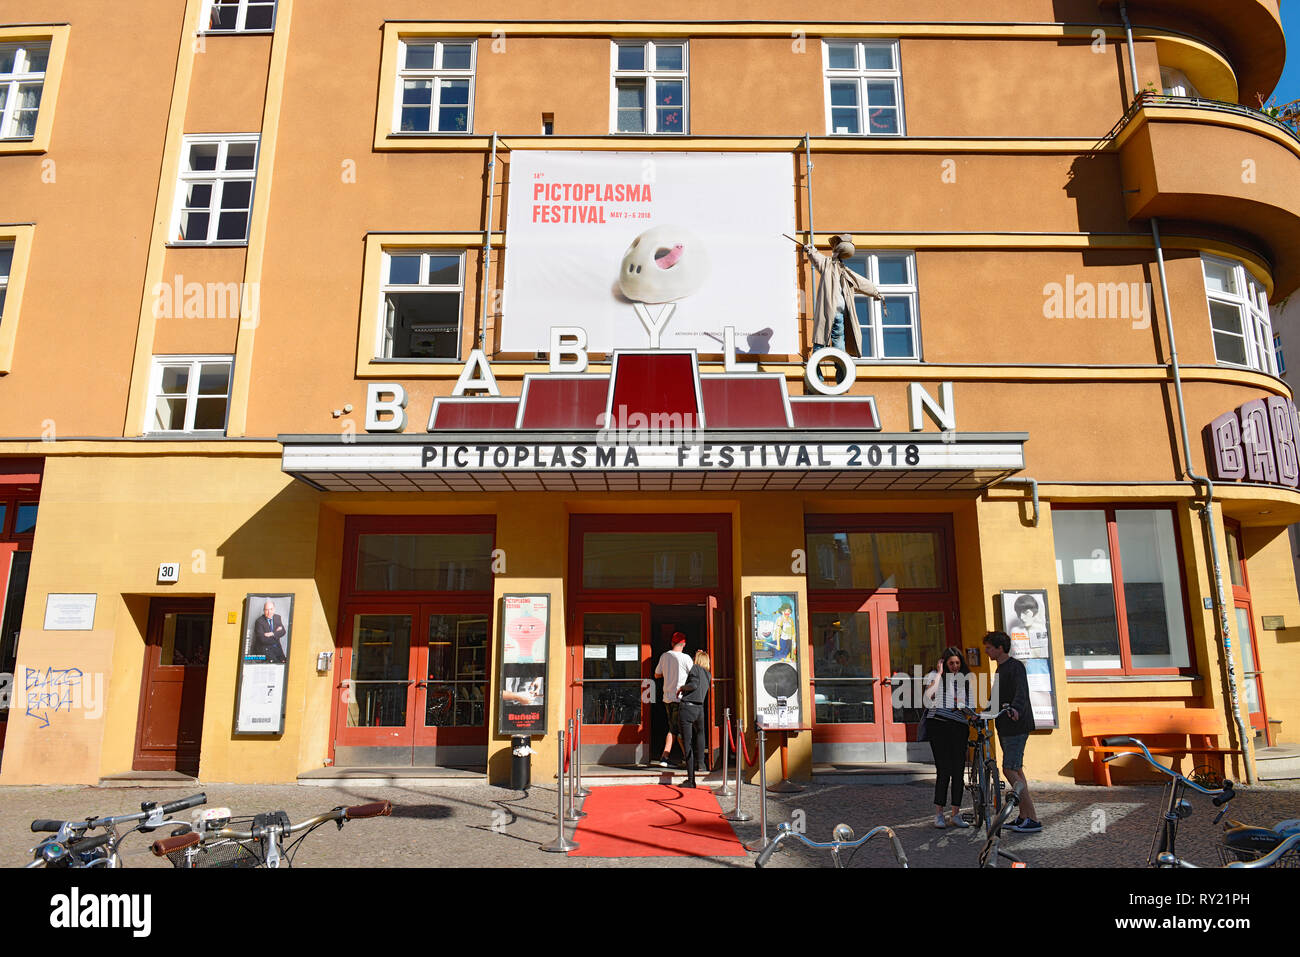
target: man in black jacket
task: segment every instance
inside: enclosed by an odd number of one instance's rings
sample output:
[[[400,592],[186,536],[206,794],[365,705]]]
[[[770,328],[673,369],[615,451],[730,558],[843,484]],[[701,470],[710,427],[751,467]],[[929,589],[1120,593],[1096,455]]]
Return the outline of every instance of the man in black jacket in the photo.
[[[1025,833],[1035,833],[1042,830],[1042,824],[1037,820],[1034,805],[1023,770],[1023,756],[1029,733],[1035,729],[1029,698],[1029,690],[1026,669],[1022,662],[1010,655],[1011,639],[1004,631],[989,632],[984,639],[985,651],[989,658],[999,664],[992,692],[992,709],[999,709],[1004,705],[1010,705],[1009,713],[999,716],[996,724],[1003,760],[1003,772],[1010,788],[1023,781],[1025,786],[1020,799],[1021,815],[1009,826],[1010,830]]]

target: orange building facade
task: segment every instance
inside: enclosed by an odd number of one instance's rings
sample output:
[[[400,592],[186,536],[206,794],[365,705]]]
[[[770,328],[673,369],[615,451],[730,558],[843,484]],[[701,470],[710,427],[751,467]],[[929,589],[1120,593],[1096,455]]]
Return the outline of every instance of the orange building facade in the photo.
[[[984,633],[1010,629],[1034,679],[1036,721],[1025,769],[1034,779],[1092,780],[1076,719],[1079,708],[1216,708],[1231,775],[1254,779],[1300,726],[1297,590],[1286,529],[1300,518],[1300,422],[1274,356],[1269,307],[1300,287],[1300,138],[1260,111],[1286,56],[1276,1],[1062,0],[879,0],[813,23],[795,5],[765,0],[699,13],[677,2],[617,4],[617,18],[593,19],[589,5],[265,0],[138,0],[130,24],[104,17],[91,0],[49,0],[38,24],[18,0],[0,0],[0,670],[10,676],[0,783],[90,783],[135,772],[178,771],[208,781],[284,782],[344,769],[408,767],[508,780],[511,732],[533,732],[535,776],[555,773],[558,731],[582,709],[585,763],[638,768],[657,755],[666,728],[654,666],[674,631],[714,659],[714,711],[771,723],[769,771],[807,778],[823,766],[929,761],[913,691],[947,646],[987,676]],[[820,278],[799,244],[830,254],[835,235],[852,237],[850,264],[883,298],[855,297],[862,354],[812,356]],[[627,281],[643,264],[660,286]]]

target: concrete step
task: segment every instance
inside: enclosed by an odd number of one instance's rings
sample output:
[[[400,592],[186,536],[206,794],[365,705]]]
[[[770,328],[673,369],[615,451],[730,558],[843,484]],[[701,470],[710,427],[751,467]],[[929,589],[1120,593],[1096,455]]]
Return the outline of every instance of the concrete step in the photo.
[[[584,765],[581,772],[583,785],[589,787],[625,785],[649,785],[660,784],[669,785],[685,780],[686,772],[679,768],[635,767],[615,767],[592,765]],[[719,787],[722,782],[720,767],[708,774],[697,772],[696,778],[697,784],[710,787]],[[734,769],[731,776],[734,779]]]
[[[99,779],[98,786],[104,788],[155,788],[164,787],[187,788],[197,788],[199,783],[196,777],[173,771],[133,771],[106,776]]]
[[[921,762],[899,762],[895,763],[861,764],[815,764],[813,768],[813,780],[818,783],[870,784],[905,784],[919,782],[934,781],[936,771],[933,765]]]
[[[1289,780],[1300,779],[1300,747],[1285,744],[1267,748],[1257,748],[1255,752],[1257,774],[1260,780]]]
[[[435,787],[480,785],[486,783],[486,769],[461,769],[435,766],[417,767],[378,767],[329,767],[312,770],[298,775],[297,780],[300,785],[326,787],[347,786],[424,786]]]

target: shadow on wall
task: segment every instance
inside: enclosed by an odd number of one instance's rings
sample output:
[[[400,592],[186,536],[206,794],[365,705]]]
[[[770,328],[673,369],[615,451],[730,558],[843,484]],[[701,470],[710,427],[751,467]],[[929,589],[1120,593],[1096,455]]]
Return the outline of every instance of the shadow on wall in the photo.
[[[297,480],[282,489],[218,547],[218,554],[223,560],[223,579],[314,579],[316,571],[316,553],[321,494]]]

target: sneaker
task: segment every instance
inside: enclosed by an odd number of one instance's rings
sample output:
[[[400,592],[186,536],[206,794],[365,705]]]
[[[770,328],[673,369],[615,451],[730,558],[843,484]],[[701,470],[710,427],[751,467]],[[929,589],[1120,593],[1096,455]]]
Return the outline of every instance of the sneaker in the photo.
[[[945,819],[942,813],[940,813],[935,815],[934,827],[938,829],[945,829],[947,826]]]
[[[968,828],[971,826],[965,820],[960,813],[952,815],[949,819],[949,822],[952,827],[959,828]]]
[[[665,755],[652,762],[652,764],[665,768],[671,767],[667,755]]]
[[[1031,819],[1020,817],[1010,826],[1010,830],[1020,833],[1034,833],[1041,832],[1043,829],[1041,822]]]

